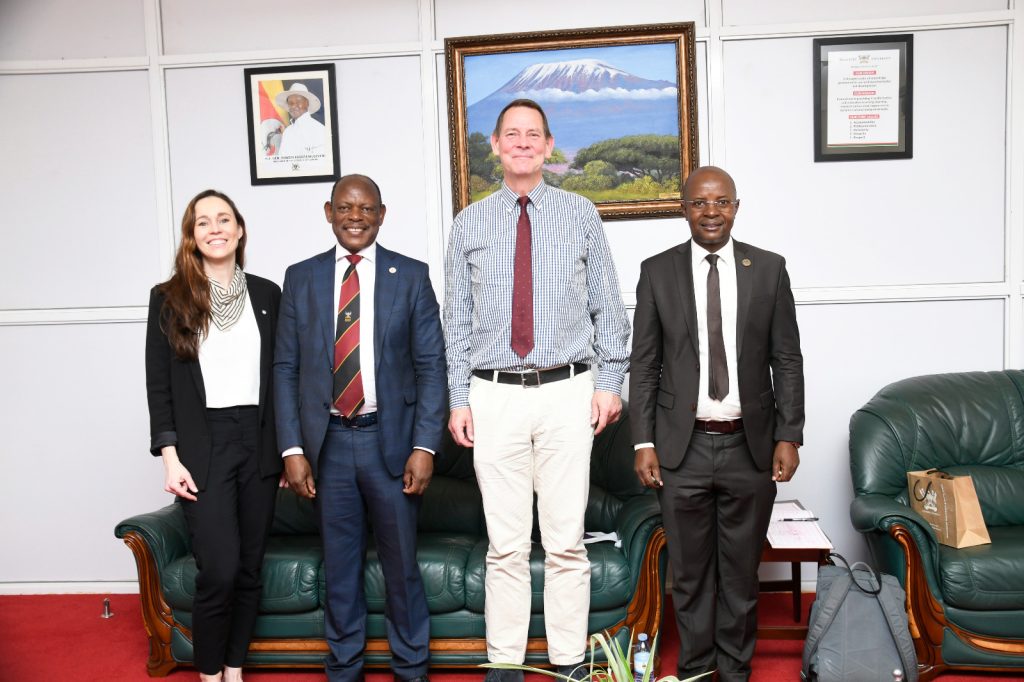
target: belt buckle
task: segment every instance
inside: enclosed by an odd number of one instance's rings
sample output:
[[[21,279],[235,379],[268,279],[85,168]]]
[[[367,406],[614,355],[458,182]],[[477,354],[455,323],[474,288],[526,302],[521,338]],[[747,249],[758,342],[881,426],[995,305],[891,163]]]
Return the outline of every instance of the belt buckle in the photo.
[[[540,369],[530,369],[520,373],[520,377],[521,387],[526,388],[533,388],[541,386],[540,373]],[[534,384],[527,381],[527,377],[533,377]]]

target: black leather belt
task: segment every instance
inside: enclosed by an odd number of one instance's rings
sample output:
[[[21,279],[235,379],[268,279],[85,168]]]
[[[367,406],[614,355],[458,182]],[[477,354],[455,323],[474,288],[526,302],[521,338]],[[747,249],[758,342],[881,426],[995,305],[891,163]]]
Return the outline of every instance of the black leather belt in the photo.
[[[377,412],[373,412],[358,415],[350,419],[339,415],[332,415],[330,419],[336,419],[343,425],[348,428],[358,428],[370,426],[377,424]]]
[[[730,434],[743,431],[743,421],[741,418],[735,420],[719,421],[696,419],[694,430],[697,432],[711,434]]]
[[[524,387],[537,387],[543,384],[559,381],[589,371],[589,366],[583,363],[573,363],[553,368],[534,370],[529,370],[522,372],[512,372],[488,370],[474,370],[472,375],[487,381],[494,381],[504,384],[520,385]]]

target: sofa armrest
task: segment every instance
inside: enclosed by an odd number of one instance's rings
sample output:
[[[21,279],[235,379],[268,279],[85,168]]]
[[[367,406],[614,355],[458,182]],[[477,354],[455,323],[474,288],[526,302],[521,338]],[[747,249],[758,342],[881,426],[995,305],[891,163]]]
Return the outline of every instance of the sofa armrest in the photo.
[[[172,504],[156,511],[131,517],[118,524],[115,529],[115,536],[123,540],[128,533],[133,531],[141,535],[148,547],[158,570],[162,571],[164,567],[172,561],[188,554],[190,547],[190,540],[184,513],[179,504]]]
[[[896,542],[895,535],[898,530],[905,529],[910,538],[910,545],[906,551],[916,550],[920,556],[920,563],[923,568],[928,585],[932,593],[937,599],[941,600],[941,589],[938,582],[939,568],[939,554],[937,540],[933,529],[916,511],[886,495],[876,494],[859,495],[851,502],[850,515],[854,529],[866,535],[878,534],[885,536],[885,542]],[[891,567],[881,566],[882,570],[892,571]],[[904,557],[905,563],[912,563],[909,557]],[[904,583],[904,575],[897,575],[899,579]]]
[[[662,523],[660,506],[654,494],[649,493],[631,498],[623,506],[615,520],[615,529],[622,543],[622,549],[630,565],[637,565],[643,558],[646,547],[650,538],[657,528],[661,527]]]

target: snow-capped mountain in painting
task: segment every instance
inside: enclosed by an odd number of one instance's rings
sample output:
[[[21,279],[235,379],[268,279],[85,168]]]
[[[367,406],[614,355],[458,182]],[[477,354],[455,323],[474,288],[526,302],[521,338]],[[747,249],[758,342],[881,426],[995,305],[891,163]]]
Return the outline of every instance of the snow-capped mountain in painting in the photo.
[[[568,61],[533,64],[524,69],[493,93],[467,108],[468,132],[481,132],[489,136],[499,112],[510,101],[519,97],[536,100],[545,110],[558,147],[570,154],[595,142],[612,137],[641,134],[679,134],[678,87],[670,81],[645,79],[593,58]]]

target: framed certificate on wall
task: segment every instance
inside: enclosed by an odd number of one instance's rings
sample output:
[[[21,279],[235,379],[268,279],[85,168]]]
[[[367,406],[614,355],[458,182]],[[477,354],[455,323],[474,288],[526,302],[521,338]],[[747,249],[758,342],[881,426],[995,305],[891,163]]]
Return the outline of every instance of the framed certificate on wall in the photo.
[[[814,158],[815,162],[912,158],[912,116],[913,34],[856,37],[820,38],[813,41],[814,81]]]

